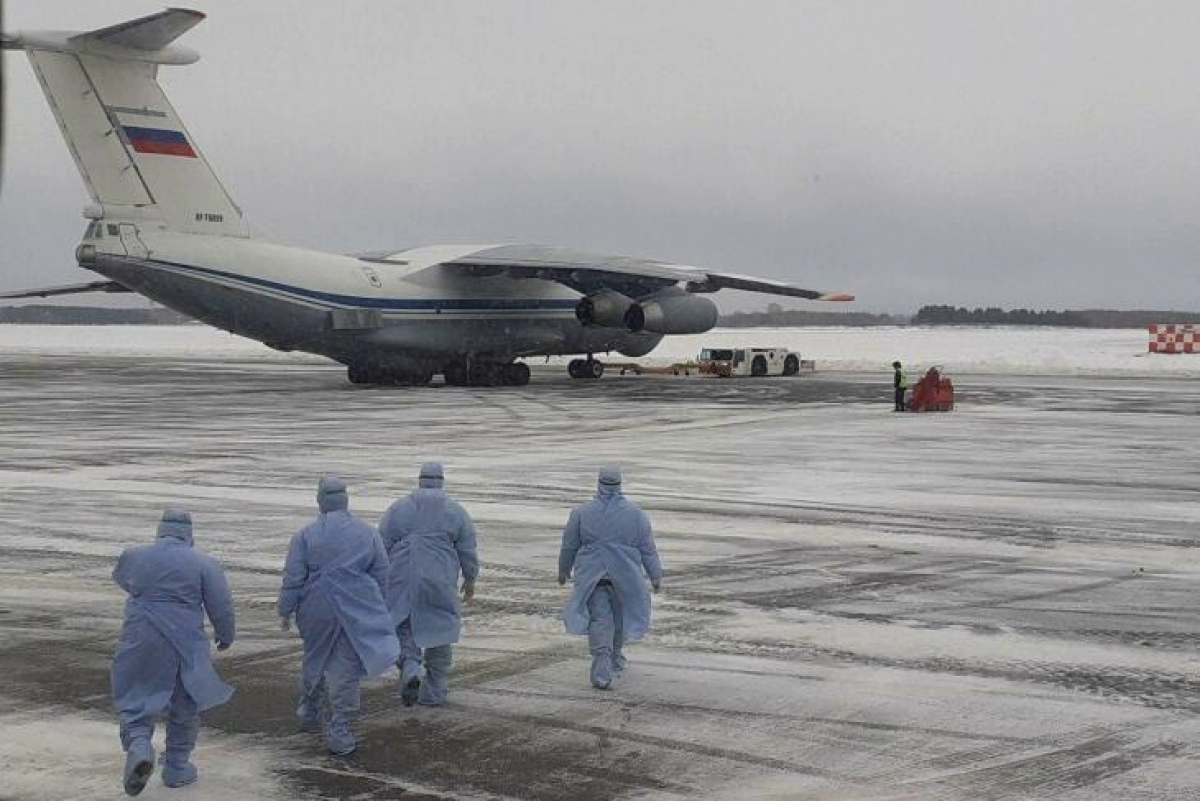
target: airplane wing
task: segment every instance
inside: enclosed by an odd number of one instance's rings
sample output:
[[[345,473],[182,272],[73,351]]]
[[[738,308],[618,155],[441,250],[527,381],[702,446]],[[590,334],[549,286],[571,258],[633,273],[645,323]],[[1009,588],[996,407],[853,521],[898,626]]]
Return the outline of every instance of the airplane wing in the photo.
[[[713,292],[723,289],[729,289],[804,298],[811,300],[837,302],[846,302],[855,300],[854,294],[842,292],[826,292],[804,289],[782,282],[735,274],[704,271],[706,277],[704,281],[689,284],[688,289],[692,292]]]
[[[669,286],[684,284],[688,292],[703,293],[732,289],[826,301],[851,301],[855,296],[845,293],[810,290],[786,283],[652,260],[589,253],[570,249],[522,245],[504,245],[481,249],[423,269],[445,271],[464,276],[489,276],[508,275],[514,278],[537,278],[556,281],[583,293],[611,289],[635,298],[644,296]],[[403,252],[368,259],[381,262],[405,263]],[[416,278],[420,270],[409,275]]]
[[[95,292],[107,292],[112,293],[133,292],[130,289],[114,281],[96,281],[81,284],[61,285],[9,293],[0,293],[0,299],[15,299],[39,297],[47,297],[72,294]]]

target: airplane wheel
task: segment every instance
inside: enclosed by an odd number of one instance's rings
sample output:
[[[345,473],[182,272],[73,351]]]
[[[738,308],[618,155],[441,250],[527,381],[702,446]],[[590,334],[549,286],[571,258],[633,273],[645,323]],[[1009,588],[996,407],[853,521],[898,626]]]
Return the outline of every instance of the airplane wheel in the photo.
[[[401,372],[386,370],[381,370],[375,374],[375,382],[387,386],[407,386],[410,382],[410,378],[408,374]]]
[[[783,376],[793,376],[798,374],[799,370],[799,360],[797,356],[793,355],[788,355],[785,359],[783,369]]]
[[[604,374],[604,365],[602,361],[592,360],[591,362],[585,361],[583,366],[585,377],[592,379],[598,379]]]
[[[530,380],[531,374],[530,368],[524,362],[514,362],[503,367],[502,376],[504,384],[514,386],[523,386],[528,384]]]
[[[758,377],[765,376],[767,372],[767,365],[765,357],[761,356],[755,356],[751,365],[751,375]]]
[[[447,365],[444,369],[444,376],[446,384],[452,386],[465,386],[468,382],[468,370],[465,364],[460,362],[455,362]]]
[[[580,359],[573,359],[568,364],[568,372],[571,378],[579,379],[584,377],[584,369],[586,362]]]
[[[374,383],[374,375],[369,369],[361,365],[349,365],[347,371],[347,377],[351,384],[362,385]]]
[[[469,384],[473,386],[493,386],[501,383],[502,373],[501,365],[489,362],[479,362],[472,365],[469,372]]]

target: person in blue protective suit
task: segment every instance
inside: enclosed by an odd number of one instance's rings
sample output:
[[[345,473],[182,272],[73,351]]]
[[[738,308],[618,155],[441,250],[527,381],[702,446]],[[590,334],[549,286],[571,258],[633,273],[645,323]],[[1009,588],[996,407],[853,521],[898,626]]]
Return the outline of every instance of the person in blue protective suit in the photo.
[[[400,673],[400,696],[406,707],[418,702],[437,707],[446,703],[448,674],[452,658],[452,644],[459,641],[461,622],[457,593],[459,573],[462,577],[462,600],[469,603],[473,597],[479,566],[476,550],[476,534],[470,515],[444,491],[444,472],[441,463],[429,462],[422,465],[416,490],[390,507],[381,520],[380,533],[391,559],[388,600],[401,644]],[[426,674],[422,682],[422,663]]]
[[[566,629],[570,634],[587,635],[592,659],[590,678],[594,687],[608,690],[613,680],[625,667],[623,643],[640,639],[650,627],[651,607],[645,576],[657,594],[661,586],[662,570],[648,516],[635,504],[622,495],[622,475],[618,468],[606,467],[599,472],[598,490],[594,499],[572,511],[563,533],[558,568],[558,581],[561,586],[574,574],[574,587],[563,614]]]
[[[203,620],[206,614],[213,627],[218,650],[226,650],[235,638],[235,615],[231,594],[220,563],[193,548],[192,519],[186,511],[167,509],[161,517],[155,543],[124,550],[113,572],[114,581],[128,594],[121,636],[111,668],[112,695],[120,721],[120,738],[126,753],[124,788],[128,795],[138,795],[153,774],[155,754],[151,744],[156,718],[166,711],[167,721],[162,780],[169,787],[181,787],[197,780],[197,768],[189,761],[200,729],[199,713],[229,701],[234,691],[220,679],[213,666]]]
[[[319,731],[324,723],[325,742],[331,753],[342,757],[356,751],[357,743],[350,726],[360,707],[360,682],[363,677],[379,675],[390,668],[398,659],[399,647],[384,596],[388,566],[387,556],[376,530],[349,512],[347,485],[339,479],[327,476],[320,480],[317,493],[319,516],[293,536],[286,561],[278,603],[282,630],[289,630],[293,614],[304,645],[300,700],[297,711],[303,730]]]

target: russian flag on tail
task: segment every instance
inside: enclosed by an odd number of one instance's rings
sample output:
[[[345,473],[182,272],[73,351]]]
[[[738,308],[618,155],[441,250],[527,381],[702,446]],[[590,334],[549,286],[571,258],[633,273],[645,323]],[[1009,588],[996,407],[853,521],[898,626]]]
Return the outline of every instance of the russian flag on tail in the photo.
[[[171,130],[124,125],[123,131],[128,141],[135,151],[139,153],[157,154],[197,158],[196,153],[182,132]]]

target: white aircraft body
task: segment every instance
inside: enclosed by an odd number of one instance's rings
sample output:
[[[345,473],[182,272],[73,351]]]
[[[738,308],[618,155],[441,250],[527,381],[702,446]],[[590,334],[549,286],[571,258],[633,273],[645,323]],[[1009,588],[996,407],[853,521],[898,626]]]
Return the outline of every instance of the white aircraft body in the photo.
[[[41,297],[87,291],[136,292],[195,319],[280,349],[318,353],[347,365],[350,382],[424,384],[440,373],[450,385],[525,384],[530,369],[517,359],[539,355],[588,354],[568,365],[574,378],[600,377],[604,366],[591,354],[612,351],[635,357],[649,353],[666,334],[702,333],[716,325],[717,307],[705,294],[729,288],[820,300],[852,300],[850,295],[810,291],[782,283],[658,261],[591,254],[561,248],[515,245],[434,246],[365,255],[337,255],[285,246],[253,238],[242,213],[210,167],[156,80],[159,66],[193,64],[199,55],[174,41],[205,17],[198,11],[173,9],[91,32],[24,32],[2,38],[1,45],[27,54],[93,201],[83,212],[90,222],[75,255],[79,264],[106,280],[10,293],[0,297]]]

